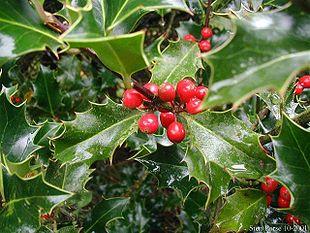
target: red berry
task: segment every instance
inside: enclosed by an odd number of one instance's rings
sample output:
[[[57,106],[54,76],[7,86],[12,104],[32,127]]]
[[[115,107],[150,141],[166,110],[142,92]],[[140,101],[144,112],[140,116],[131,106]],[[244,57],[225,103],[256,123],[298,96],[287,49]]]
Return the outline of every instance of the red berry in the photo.
[[[290,201],[287,200],[281,197],[279,197],[278,200],[278,206],[281,208],[288,208],[290,205]]]
[[[287,214],[285,218],[286,222],[290,224],[294,224],[295,223],[299,225],[301,224],[301,222],[297,217],[293,215]]]
[[[179,81],[176,88],[177,89],[177,93],[180,98],[181,101],[185,103],[187,103],[190,99],[194,97],[196,93],[196,86],[191,80],[187,79],[182,79],[184,80]]]
[[[207,27],[204,27],[201,31],[201,33],[202,37],[206,39],[212,37],[213,35],[212,29]]]
[[[268,193],[275,191],[277,187],[278,183],[277,181],[269,177],[266,177],[266,183],[261,183],[261,190]]]
[[[202,52],[207,52],[211,50],[211,44],[210,42],[206,40],[203,40],[199,42],[199,47]]]
[[[299,84],[305,88],[310,88],[310,75],[306,75],[302,76],[299,80]]]
[[[288,190],[288,189],[285,188],[287,187],[282,186],[280,190],[280,197],[288,201],[292,200],[291,199],[291,196]]]
[[[189,34],[186,35],[182,38],[187,41],[196,42],[196,40],[194,36],[195,35]]]
[[[146,83],[144,86],[145,88],[151,91],[154,95],[158,95],[158,92],[159,88],[156,84],[152,83]]]
[[[156,132],[158,128],[159,124],[157,116],[152,113],[148,113],[144,115],[139,119],[138,124],[140,131],[147,134],[152,134]]]
[[[199,99],[203,100],[205,96],[206,96],[208,92],[208,88],[203,86],[198,86],[196,89],[196,97]]]
[[[179,143],[183,141],[185,137],[185,131],[184,127],[182,123],[178,122],[174,121],[176,122],[171,123],[168,128],[167,133],[167,135],[170,141],[174,143]]]
[[[47,214],[42,214],[41,213],[40,218],[47,220],[51,218],[53,218],[53,213],[51,214],[45,213]]]
[[[127,89],[124,93],[123,98],[123,105],[128,108],[136,108],[140,106],[143,102],[143,100],[141,94],[134,89],[132,87],[131,89]]]
[[[202,112],[202,108],[201,105],[202,101],[199,99],[195,97],[191,99],[190,100],[187,104],[186,102],[186,108],[187,112],[193,115]]]
[[[168,128],[170,124],[174,122],[176,119],[175,113],[174,115],[172,112],[162,112],[160,115],[160,120],[163,127]]]
[[[272,201],[272,197],[269,195],[266,196],[267,207],[271,205]]]
[[[167,102],[173,101],[175,99],[176,93],[175,89],[173,85],[169,83],[166,83],[162,84],[158,91],[158,95],[161,100]]]
[[[303,91],[304,87],[298,83],[296,87],[295,88],[295,92],[294,90],[295,95],[300,95]]]

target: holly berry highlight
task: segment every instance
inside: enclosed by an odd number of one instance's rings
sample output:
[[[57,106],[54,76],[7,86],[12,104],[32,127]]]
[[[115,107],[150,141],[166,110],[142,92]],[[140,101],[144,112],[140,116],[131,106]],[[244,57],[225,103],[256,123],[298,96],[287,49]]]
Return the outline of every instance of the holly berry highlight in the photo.
[[[161,123],[161,126],[167,129],[167,136],[170,141],[174,143],[179,143],[183,141],[186,135],[185,129],[182,123],[178,121],[177,115],[181,112],[187,112],[190,114],[197,114],[203,111],[202,106],[202,101],[208,93],[208,88],[204,86],[197,86],[194,81],[187,79],[183,79],[177,83],[176,87],[169,83],[164,83],[159,87],[153,83],[148,83],[142,86],[150,92],[162,102],[159,103],[153,99],[148,98],[134,88],[129,89],[124,92],[123,99],[123,105],[128,108],[136,108],[140,110],[146,110],[147,112],[138,120],[138,126],[140,131],[147,134],[152,134],[156,133]],[[160,112],[159,118],[153,113],[156,111]]]
[[[200,47],[201,52],[207,52],[211,50],[211,48],[212,48],[210,39],[212,38],[213,34],[213,33],[212,29],[208,27],[204,27],[203,29],[202,27],[201,34],[202,38],[199,42],[195,37],[194,35],[190,34],[185,35],[183,38],[184,40],[193,42],[198,42],[198,47],[199,45],[199,49]]]
[[[273,196],[277,196],[277,204],[276,203],[275,207],[282,208],[290,208],[291,196],[290,192],[289,191],[286,187],[282,186],[279,190],[278,196],[276,193],[275,193],[279,185],[279,183],[275,180],[269,177],[266,177],[266,181],[265,183],[261,183],[261,190],[265,192],[266,194],[267,206],[269,206],[273,204],[272,197],[272,194],[274,194]],[[288,214],[287,214],[285,218],[286,222],[290,224],[301,224],[301,221],[295,216]]]

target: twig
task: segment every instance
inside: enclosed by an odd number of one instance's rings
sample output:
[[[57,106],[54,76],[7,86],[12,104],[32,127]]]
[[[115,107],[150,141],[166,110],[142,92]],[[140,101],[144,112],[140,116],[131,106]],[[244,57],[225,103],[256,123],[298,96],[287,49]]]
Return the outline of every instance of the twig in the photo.
[[[205,26],[208,27],[209,27],[210,18],[211,10],[212,6],[211,8],[212,0],[208,0],[208,2],[206,14],[206,21]]]

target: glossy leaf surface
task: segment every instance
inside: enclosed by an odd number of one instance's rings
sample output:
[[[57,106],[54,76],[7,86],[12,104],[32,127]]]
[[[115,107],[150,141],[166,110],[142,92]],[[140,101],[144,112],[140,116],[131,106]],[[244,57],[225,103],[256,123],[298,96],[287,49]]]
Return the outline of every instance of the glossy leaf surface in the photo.
[[[96,160],[103,160],[111,157],[115,149],[127,139],[131,134],[137,130],[137,123],[140,113],[130,109],[126,109],[121,105],[117,104],[110,100],[109,99],[106,105],[93,105],[91,110],[83,113],[77,113],[77,118],[73,121],[65,122],[66,131],[62,137],[55,142],[56,150],[56,158],[61,160],[63,162],[69,162],[73,163],[85,161],[89,164]]]
[[[310,186],[309,182],[310,178],[310,132],[297,125],[285,114],[283,114],[283,119],[282,128],[279,136],[272,138],[274,146],[277,165],[277,171],[271,176],[278,180],[289,189],[292,194],[291,208],[290,212],[299,217],[301,221],[307,224],[310,224],[310,202],[308,196],[310,190]]]
[[[17,107],[11,104],[8,100],[9,96],[5,94],[11,90],[3,87],[0,93],[0,149],[0,153],[4,155],[9,161],[17,163],[22,162],[28,158],[31,154],[39,148],[39,146],[36,146],[33,142],[35,136],[38,129],[37,127],[31,126],[28,123],[25,118],[25,105]]]
[[[258,190],[244,189],[246,190],[238,190],[232,195],[227,198],[227,201],[223,208],[217,217],[214,226],[210,232],[225,232],[232,231],[239,232],[248,230],[252,226],[258,223],[258,222],[264,215],[266,208],[266,199],[265,194]]]
[[[155,65],[151,72],[152,72],[152,82],[157,84],[161,84],[164,82],[168,82],[172,84],[177,84],[177,82],[185,77],[194,77],[197,70],[202,67],[201,61],[199,57],[200,51],[196,43],[184,41],[178,42],[171,42],[169,47],[162,52],[162,56],[155,60]]]
[[[54,52],[63,42],[58,37],[57,33],[51,31],[45,27],[42,21],[34,9],[30,5],[28,1],[20,0],[5,0],[1,1],[0,10],[0,66],[2,66],[7,60],[30,52],[43,50],[47,47],[51,48]]]
[[[256,14],[241,20],[235,20],[236,28],[232,37],[225,44],[221,50],[218,49],[206,56],[206,60],[210,65],[212,69],[212,83],[210,89],[210,93],[205,103],[205,105],[210,107],[227,103],[234,103],[238,105],[247,97],[259,90],[269,88],[273,88],[279,91],[283,94],[287,86],[293,72],[304,67],[310,63],[310,34],[306,32],[309,25],[309,14],[304,14],[298,10],[290,9],[284,12],[272,13]]]

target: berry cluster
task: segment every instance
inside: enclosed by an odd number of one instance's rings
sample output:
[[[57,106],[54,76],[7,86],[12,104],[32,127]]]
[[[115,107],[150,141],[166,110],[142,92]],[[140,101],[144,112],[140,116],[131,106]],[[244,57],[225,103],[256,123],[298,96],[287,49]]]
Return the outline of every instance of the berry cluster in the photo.
[[[310,75],[305,75],[301,77],[300,77],[298,82],[295,88],[295,91],[294,91],[296,95],[300,95],[303,91],[304,88],[310,88]]]
[[[19,104],[23,101],[22,100],[20,97],[16,96],[11,96],[11,102],[14,104]]]
[[[266,177],[266,181],[265,183],[261,183],[261,190],[267,193],[266,199],[267,201],[267,206],[270,206],[272,203],[272,198],[271,193],[275,192],[278,186],[278,182],[275,180],[269,177]],[[290,193],[286,187],[282,186],[279,191],[279,194],[277,202],[279,208],[289,208],[290,206],[291,197]],[[295,216],[288,214],[287,214],[285,219],[287,223],[292,224],[295,222],[297,224],[301,224],[300,220]]]
[[[208,88],[203,86],[197,86],[191,79],[184,79],[179,81],[176,87],[169,83],[163,83],[159,88],[156,84],[150,83],[146,83],[143,87],[152,93],[154,98],[148,98],[134,88],[128,89],[124,92],[123,99],[123,105],[128,108],[137,108],[141,110],[147,110],[152,111],[145,114],[139,119],[138,124],[140,131],[147,134],[152,134],[158,131],[159,121],[157,116],[152,112],[157,111],[161,112],[159,117],[162,127],[167,128],[167,136],[172,143],[179,143],[184,140],[186,133],[183,124],[177,121],[177,113],[182,112],[187,112],[190,114],[197,114],[203,111],[201,105],[203,98],[208,94]],[[160,103],[154,101],[158,99]],[[169,108],[163,108],[163,106],[167,106]]]
[[[201,51],[203,52],[207,52],[211,50],[211,44],[210,39],[213,35],[212,29],[208,27],[204,27],[203,29],[202,27],[201,34],[202,38],[199,43],[198,45]],[[193,42],[197,42],[196,38],[192,34],[188,34],[183,37],[184,40]]]

